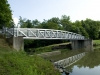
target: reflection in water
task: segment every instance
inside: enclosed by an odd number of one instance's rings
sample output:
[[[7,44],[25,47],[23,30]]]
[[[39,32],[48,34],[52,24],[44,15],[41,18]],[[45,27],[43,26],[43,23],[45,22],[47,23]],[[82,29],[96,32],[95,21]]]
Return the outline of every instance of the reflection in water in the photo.
[[[71,73],[68,75],[100,75],[100,52],[91,52],[89,53],[88,53],[80,60],[74,64],[66,68],[67,71]],[[51,60],[57,61],[62,59],[67,58],[71,56],[76,55],[78,52],[69,53],[71,52],[73,51],[71,51],[69,52],[65,52],[59,55],[50,57],[47,59],[53,59]]]
[[[73,65],[67,68],[73,69],[72,70],[72,72],[68,75],[100,75],[100,52],[93,52],[89,53],[86,53],[88,54],[76,63]]]
[[[48,57],[45,57],[45,58],[50,60],[51,59],[54,61],[62,60],[63,59],[76,55],[81,53],[85,51],[79,50],[74,51],[76,50],[71,51],[69,50],[65,50],[63,51],[62,49],[61,54]]]
[[[78,65],[79,68],[83,67],[82,66],[86,67],[93,68],[96,66],[99,66],[100,64],[100,52],[90,52],[92,53],[87,53],[87,55],[75,64]]]
[[[73,68],[73,72],[68,75],[100,75],[100,66],[96,67],[95,67],[91,69],[88,67],[83,67],[79,68],[78,66],[74,66]]]
[[[73,64],[79,60],[87,54],[84,52],[79,54],[78,54],[65,59],[60,60],[53,63],[57,66],[60,66],[64,68],[65,68]]]

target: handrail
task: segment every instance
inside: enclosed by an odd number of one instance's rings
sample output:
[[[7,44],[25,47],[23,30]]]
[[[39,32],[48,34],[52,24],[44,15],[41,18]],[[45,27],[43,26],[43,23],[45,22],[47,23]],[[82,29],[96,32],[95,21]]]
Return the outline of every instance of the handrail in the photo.
[[[85,37],[79,34],[67,31],[59,30],[49,29],[45,29],[31,28],[4,28],[3,32],[4,30],[5,32],[3,33],[5,33],[7,37],[13,37],[11,36],[16,37],[20,37],[20,36],[24,38],[25,39],[67,39],[74,40],[72,39],[76,40],[78,39],[79,40],[84,40],[85,38]]]

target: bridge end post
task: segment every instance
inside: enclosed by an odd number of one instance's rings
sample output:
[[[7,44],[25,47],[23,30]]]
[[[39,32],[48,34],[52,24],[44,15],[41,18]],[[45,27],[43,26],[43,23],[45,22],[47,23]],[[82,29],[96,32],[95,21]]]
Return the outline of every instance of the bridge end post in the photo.
[[[93,51],[93,43],[91,39],[86,39],[88,40],[71,40],[72,51],[73,50],[82,50],[89,51]]]
[[[16,51],[23,50],[24,50],[24,41],[23,37],[12,37],[7,39],[8,43],[12,45],[14,49],[18,50]]]

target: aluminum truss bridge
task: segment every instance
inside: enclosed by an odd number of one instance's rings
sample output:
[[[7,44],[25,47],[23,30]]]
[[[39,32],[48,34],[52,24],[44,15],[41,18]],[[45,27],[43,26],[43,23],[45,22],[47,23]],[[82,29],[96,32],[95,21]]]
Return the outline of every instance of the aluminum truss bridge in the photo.
[[[62,39],[75,40],[84,40],[85,38],[85,37],[79,34],[74,33],[72,32],[60,30],[49,29],[45,29],[31,28],[3,28],[3,32],[6,36],[7,38],[14,37],[23,37],[23,39]]]

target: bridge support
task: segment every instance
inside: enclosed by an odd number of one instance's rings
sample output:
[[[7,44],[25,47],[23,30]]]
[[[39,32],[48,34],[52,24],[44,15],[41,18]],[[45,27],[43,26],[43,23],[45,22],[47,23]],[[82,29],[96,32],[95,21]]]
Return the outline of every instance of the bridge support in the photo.
[[[92,40],[88,39],[89,40],[71,40],[72,44],[71,43],[72,49],[73,50],[79,50],[79,49],[87,51],[93,51],[93,45]]]
[[[17,51],[22,50],[24,50],[24,41],[23,37],[11,37],[13,38],[8,38],[7,40],[9,44],[13,46],[13,48],[17,50]]]

